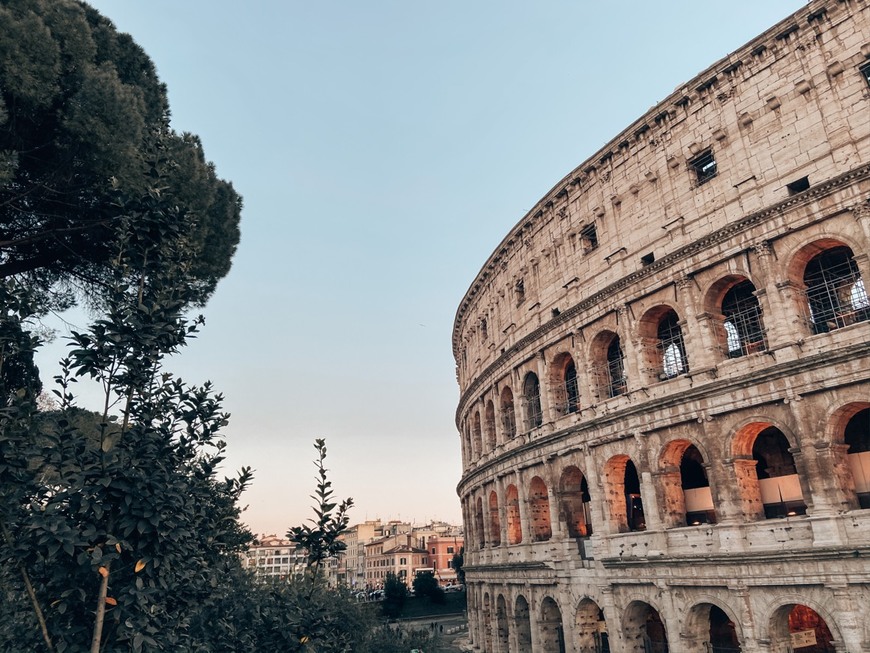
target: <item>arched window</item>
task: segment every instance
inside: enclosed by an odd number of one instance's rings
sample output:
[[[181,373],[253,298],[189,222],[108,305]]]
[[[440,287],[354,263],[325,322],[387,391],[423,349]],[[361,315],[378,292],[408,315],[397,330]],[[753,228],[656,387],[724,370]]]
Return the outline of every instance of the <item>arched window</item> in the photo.
[[[823,333],[856,323],[870,319],[870,306],[864,284],[850,248],[841,245],[829,248],[813,257],[806,265],[803,277],[811,327],[814,333]]]
[[[578,411],[579,405],[579,390],[577,372],[575,364],[573,360],[569,360],[565,368],[564,375],[564,385],[567,403],[566,408],[567,413],[574,413]]]
[[[580,469],[575,466],[569,466],[563,471],[560,481],[559,493],[561,504],[561,511],[566,524],[569,537],[577,538],[590,536],[592,532],[592,527],[589,508],[590,498],[588,484]]]
[[[502,425],[504,434],[504,438],[510,439],[516,436],[516,420],[513,395],[510,387],[506,386],[502,389],[500,401],[501,409]]]
[[[540,640],[538,648],[542,653],[566,653],[566,647],[561,612],[555,601],[550,597],[545,597],[542,603],[541,611],[540,632]]]
[[[540,395],[540,384],[537,376],[534,372],[529,372],[524,379],[523,388],[523,395],[525,403],[526,415],[526,430],[531,430],[541,426],[543,422]]]
[[[670,309],[660,319],[657,330],[657,346],[661,371],[658,376],[660,380],[670,379],[688,371],[688,367],[682,333],[677,313]]]
[[[845,427],[844,440],[847,447],[847,457],[855,488],[860,508],[870,508],[870,408],[865,408],[854,414]]]
[[[613,397],[621,395],[625,393],[627,388],[627,383],[624,370],[624,357],[621,348],[620,340],[618,334],[614,336],[608,347],[606,358],[607,384],[607,393],[609,397]]]
[[[498,501],[498,497],[496,492],[492,491],[489,496],[489,508],[490,530],[490,539],[492,546],[499,546],[501,543],[501,530]]]
[[[752,457],[756,462],[756,472],[765,518],[773,518],[806,514],[806,507],[793,457],[789,449],[789,444],[784,434],[775,427],[771,426],[759,432],[752,447]]]
[[[750,280],[743,280],[730,288],[723,298],[721,308],[724,321],[723,324],[726,335],[726,348],[728,357],[738,357],[751,353],[762,351],[766,348],[760,306],[755,295],[755,287]]]
[[[705,523],[715,523],[716,519],[710,487],[702,457],[696,446],[690,444],[683,454],[680,464],[681,487],[684,495],[687,525],[697,525]]]
[[[624,481],[624,491],[626,503],[626,510],[628,526],[630,531],[641,531],[646,529],[646,521],[644,513],[639,479],[636,468],[630,458],[626,463]]]
[[[531,529],[534,541],[545,541],[550,539],[552,535],[549,500],[547,486],[540,477],[536,476],[531,479],[529,494],[529,505],[531,525]]]
[[[484,421],[484,431],[487,450],[491,451],[496,448],[497,444],[495,422],[495,409],[492,399],[486,402]]]
[[[613,530],[620,532],[646,530],[646,525],[639,479],[635,465],[627,455],[617,455],[610,459],[605,466],[605,494]]]
[[[481,420],[479,411],[476,411],[473,416],[472,421],[472,436],[474,452],[474,459],[480,458],[483,452],[481,432]]]
[[[486,542],[484,527],[483,506],[482,499],[478,496],[475,506],[475,526],[478,548],[482,550],[485,546]]]
[[[506,489],[506,496],[505,500],[507,527],[508,544],[518,544],[522,542],[522,529],[519,504],[519,498],[518,491],[515,485],[511,484]]]

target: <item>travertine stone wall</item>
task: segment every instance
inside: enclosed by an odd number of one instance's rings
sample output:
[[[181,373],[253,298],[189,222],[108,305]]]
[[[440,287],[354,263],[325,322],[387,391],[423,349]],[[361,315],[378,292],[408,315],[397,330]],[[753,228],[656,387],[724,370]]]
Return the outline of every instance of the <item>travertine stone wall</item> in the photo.
[[[483,266],[457,310],[453,339],[461,396],[456,415],[465,467],[458,489],[465,517],[470,630],[475,647],[482,651],[655,651],[739,650],[777,653],[810,641],[800,653],[870,651],[870,303],[864,283],[870,278],[870,9],[868,0],[816,0],[678,89],[560,181],[509,233]]]

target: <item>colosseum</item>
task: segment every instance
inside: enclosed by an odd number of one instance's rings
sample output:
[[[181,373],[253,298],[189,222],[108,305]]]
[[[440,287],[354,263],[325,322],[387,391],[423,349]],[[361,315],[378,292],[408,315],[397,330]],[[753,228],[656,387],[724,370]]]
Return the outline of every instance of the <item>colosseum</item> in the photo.
[[[477,652],[857,653],[870,651],[870,305],[864,281],[870,274],[870,6],[867,0],[815,0],[678,89],[555,185],[502,240],[471,284],[456,313],[452,340],[461,394],[456,416],[462,444],[463,472],[458,486],[466,527],[466,569],[471,641]]]

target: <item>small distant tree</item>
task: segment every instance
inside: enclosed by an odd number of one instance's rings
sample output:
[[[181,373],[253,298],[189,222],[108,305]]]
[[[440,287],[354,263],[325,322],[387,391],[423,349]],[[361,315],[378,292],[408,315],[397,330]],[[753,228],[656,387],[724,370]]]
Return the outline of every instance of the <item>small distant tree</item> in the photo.
[[[382,613],[389,618],[394,618],[399,616],[402,612],[407,596],[407,588],[404,582],[394,573],[388,571],[384,584],[384,599],[382,602]]]
[[[318,576],[326,560],[339,557],[346,549],[346,545],[339,536],[346,531],[349,521],[348,511],[354,505],[351,497],[337,504],[333,498],[332,484],[327,478],[327,470],[324,463],[327,451],[324,439],[316,439],[314,446],[318,453],[318,459],[314,462],[318,469],[317,488],[312,498],[316,500],[318,504],[313,508],[317,519],[308,520],[312,523],[289,528],[287,536],[290,540],[304,548],[307,553],[307,562],[308,570],[312,576]]]
[[[416,574],[412,584],[413,589],[416,596],[422,598],[427,598],[432,602],[438,604],[443,604],[445,600],[444,592],[439,585],[434,573],[429,571],[419,571]]]
[[[452,561],[452,568],[456,571],[457,581],[461,584],[465,585],[465,572],[463,568],[464,560],[464,547],[462,547],[458,553],[454,554]]]

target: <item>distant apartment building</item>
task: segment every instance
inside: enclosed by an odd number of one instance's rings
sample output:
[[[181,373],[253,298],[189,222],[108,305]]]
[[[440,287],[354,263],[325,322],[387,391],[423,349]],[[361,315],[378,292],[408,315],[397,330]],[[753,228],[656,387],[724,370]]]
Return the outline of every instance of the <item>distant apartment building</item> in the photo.
[[[390,572],[410,586],[413,579],[418,571],[432,571],[429,561],[427,550],[416,545],[416,537],[411,533],[402,533],[383,537],[365,545],[366,583],[369,587],[377,588],[382,586]]]
[[[426,543],[426,547],[433,573],[441,586],[458,583],[456,571],[453,566],[454,555],[459,554],[464,546],[464,538],[461,533],[452,535],[434,535],[429,537]]]
[[[306,554],[291,541],[274,535],[268,535],[259,539],[258,543],[248,549],[243,556],[243,567],[255,571],[258,576],[286,579],[303,572],[306,562]]]

